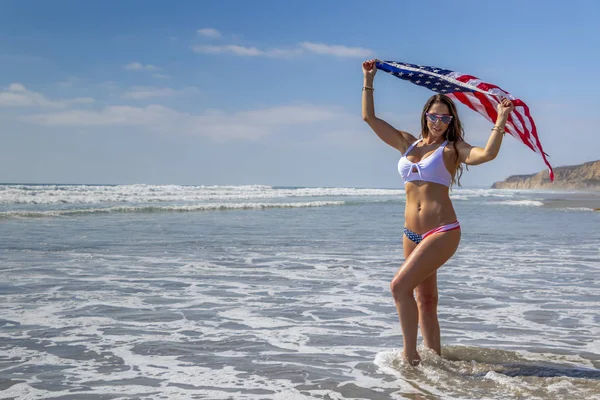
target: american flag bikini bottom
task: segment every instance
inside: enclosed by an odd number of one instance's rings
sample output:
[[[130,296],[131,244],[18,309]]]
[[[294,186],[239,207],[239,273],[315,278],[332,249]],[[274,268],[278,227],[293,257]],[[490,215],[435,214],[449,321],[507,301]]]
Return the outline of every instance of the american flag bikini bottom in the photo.
[[[409,239],[415,243],[418,244],[428,236],[437,233],[445,232],[451,230],[460,229],[460,225],[458,221],[438,227],[431,230],[423,234],[419,234],[412,231],[405,227],[404,228],[404,233],[407,237]]]

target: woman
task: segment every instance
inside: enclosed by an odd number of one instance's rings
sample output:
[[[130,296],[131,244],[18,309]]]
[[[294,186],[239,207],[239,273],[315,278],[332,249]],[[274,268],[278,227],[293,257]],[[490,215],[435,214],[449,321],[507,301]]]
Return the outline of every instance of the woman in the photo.
[[[498,106],[498,117],[485,148],[472,146],[464,141],[462,127],[453,101],[445,95],[439,94],[432,96],[425,104],[421,118],[421,140],[407,132],[396,129],[375,115],[373,96],[373,82],[376,72],[375,59],[363,62],[364,85],[362,95],[362,118],[384,142],[401,152],[398,168],[405,184],[406,200],[403,245],[405,260],[393,279],[390,286],[400,319],[404,342],[403,359],[411,365],[419,365],[420,357],[417,351],[417,334],[419,325],[426,346],[441,355],[440,331],[437,315],[438,294],[436,271],[456,252],[461,236],[461,230],[449,194],[450,184],[459,183],[463,165],[477,165],[493,160],[498,154],[503,137],[505,123],[514,106],[509,100],[505,99]]]

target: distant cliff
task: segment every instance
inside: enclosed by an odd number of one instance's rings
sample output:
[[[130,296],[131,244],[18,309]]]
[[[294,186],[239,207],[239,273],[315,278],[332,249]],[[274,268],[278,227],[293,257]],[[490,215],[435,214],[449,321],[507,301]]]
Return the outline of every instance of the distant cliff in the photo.
[[[528,175],[514,175],[509,177],[503,181],[494,183],[491,188],[504,189],[577,189],[596,190],[600,191],[600,160],[572,166],[566,166],[554,168],[555,180],[551,183],[547,169],[536,174]]]

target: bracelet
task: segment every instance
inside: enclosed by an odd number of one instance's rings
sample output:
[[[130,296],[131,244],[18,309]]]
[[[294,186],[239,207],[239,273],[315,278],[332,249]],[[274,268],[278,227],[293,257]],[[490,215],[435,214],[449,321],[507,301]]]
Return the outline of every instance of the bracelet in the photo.
[[[362,89],[363,91],[368,90],[374,91],[374,88],[372,87],[367,86],[363,86]]]
[[[497,127],[499,126],[495,126],[492,128],[492,132],[494,130],[500,131],[499,132],[504,135],[506,133],[504,129],[505,128]]]

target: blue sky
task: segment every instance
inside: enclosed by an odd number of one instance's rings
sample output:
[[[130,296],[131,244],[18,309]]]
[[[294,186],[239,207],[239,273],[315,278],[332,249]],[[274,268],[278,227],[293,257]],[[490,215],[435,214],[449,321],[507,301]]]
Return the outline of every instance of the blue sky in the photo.
[[[0,9],[0,182],[54,183],[167,184],[384,187],[403,187],[396,166],[399,154],[379,140],[360,118],[361,62],[372,57],[441,67],[467,73],[498,85],[529,104],[542,143],[554,167],[600,159],[600,127],[597,67],[599,62],[600,2],[516,1],[488,2],[484,10],[479,1],[378,2],[369,4],[363,1],[249,2],[165,1],[3,1]],[[396,127],[418,135],[421,108],[431,92],[379,72],[375,81],[376,113]],[[486,187],[513,174],[535,173],[546,168],[541,158],[516,140],[507,136],[498,159],[465,172],[461,181],[465,187]],[[482,147],[490,134],[491,123],[460,105],[468,143]]]

